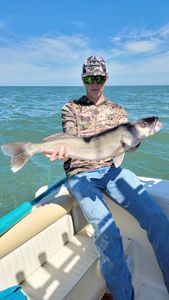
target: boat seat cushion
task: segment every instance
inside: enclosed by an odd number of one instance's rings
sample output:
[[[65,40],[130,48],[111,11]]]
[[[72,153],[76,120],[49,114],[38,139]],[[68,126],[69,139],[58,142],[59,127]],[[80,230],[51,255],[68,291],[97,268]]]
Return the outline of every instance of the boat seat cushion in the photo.
[[[97,254],[95,249],[91,238],[78,234],[75,236],[56,253],[44,264],[36,271],[25,280],[22,284],[22,288],[24,292],[28,295],[30,299],[48,299],[52,300],[71,299],[84,299],[82,295],[78,297],[72,298],[71,294],[73,290],[82,279],[84,287],[86,285],[86,290],[84,290],[85,299],[90,299],[93,298],[98,299],[103,293],[106,288],[105,283],[98,269],[98,265]],[[91,298],[91,295],[87,296],[86,291],[91,287],[91,283],[89,282],[87,276],[87,272],[90,276],[90,280],[92,283],[92,286],[95,282],[96,286],[90,291],[87,292],[94,295]],[[88,287],[85,283],[88,281]]]
[[[22,284],[23,291],[28,295],[30,299],[57,300],[72,300],[100,299],[103,295],[106,289],[106,284],[100,272],[96,250],[92,238],[86,235],[86,231],[83,231],[72,237],[70,241],[66,244],[44,264],[36,271],[25,280]],[[123,238],[124,249],[126,249],[130,243],[131,239]],[[89,234],[90,236],[90,229]]]
[[[49,300],[80,300],[91,300],[100,299],[106,289],[106,285],[99,270],[97,255],[95,247],[93,243],[91,225],[88,225],[85,229],[74,235],[73,223],[71,215],[68,213],[51,225],[4,257],[0,261],[0,291],[14,285],[20,284],[24,293],[27,295],[29,299]],[[123,239],[124,243],[124,248],[127,248],[131,240]]]
[[[66,243],[70,240],[74,233],[72,218],[69,213],[61,218],[41,232],[5,256],[0,260],[0,291],[14,285],[20,284],[22,281],[35,271],[46,261],[53,255]]]

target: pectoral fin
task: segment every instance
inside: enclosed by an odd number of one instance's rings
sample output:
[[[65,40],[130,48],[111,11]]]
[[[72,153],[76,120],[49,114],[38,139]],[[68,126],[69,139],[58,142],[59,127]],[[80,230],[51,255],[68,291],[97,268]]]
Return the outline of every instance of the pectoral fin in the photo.
[[[117,156],[116,155],[113,159],[113,162],[116,168],[120,166],[124,158],[125,154],[125,152],[121,154]]]

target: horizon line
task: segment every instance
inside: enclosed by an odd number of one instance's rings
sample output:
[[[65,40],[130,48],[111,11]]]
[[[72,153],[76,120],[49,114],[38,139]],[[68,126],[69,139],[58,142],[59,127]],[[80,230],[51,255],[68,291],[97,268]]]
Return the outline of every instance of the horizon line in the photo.
[[[0,88],[7,87],[84,87],[84,85],[0,85]],[[169,86],[169,84],[131,84],[125,85],[127,84],[118,84],[116,85],[108,85],[104,88],[109,87],[129,87],[136,86],[134,87],[139,86]]]

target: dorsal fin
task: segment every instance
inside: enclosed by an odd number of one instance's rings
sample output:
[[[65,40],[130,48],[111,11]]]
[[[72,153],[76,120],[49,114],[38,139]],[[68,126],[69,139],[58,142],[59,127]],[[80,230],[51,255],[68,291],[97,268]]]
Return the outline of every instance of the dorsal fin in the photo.
[[[64,138],[72,136],[71,135],[61,132],[57,133],[56,133],[46,137],[42,140],[45,142],[49,142],[57,139],[58,138]]]

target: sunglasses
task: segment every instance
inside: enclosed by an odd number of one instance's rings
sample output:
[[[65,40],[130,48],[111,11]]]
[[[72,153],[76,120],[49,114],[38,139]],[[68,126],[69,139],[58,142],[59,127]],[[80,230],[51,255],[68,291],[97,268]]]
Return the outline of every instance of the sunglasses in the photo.
[[[85,84],[89,84],[90,85],[94,84],[95,81],[97,84],[104,84],[106,80],[106,76],[100,75],[95,75],[97,76],[92,75],[88,75],[88,76],[83,77],[83,81]]]

